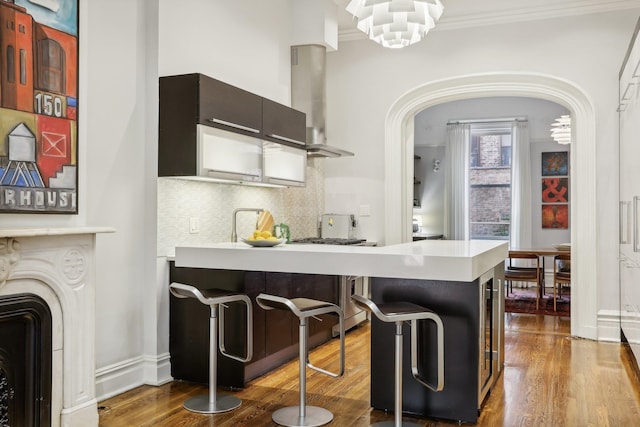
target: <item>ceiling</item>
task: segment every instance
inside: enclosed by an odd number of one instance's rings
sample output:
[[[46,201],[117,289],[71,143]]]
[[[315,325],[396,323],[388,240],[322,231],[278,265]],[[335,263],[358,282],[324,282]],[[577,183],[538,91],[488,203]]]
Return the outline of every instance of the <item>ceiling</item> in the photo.
[[[579,15],[637,8],[640,7],[639,0],[487,0],[441,0],[444,6],[444,13],[433,31],[448,30],[453,29],[546,19],[575,15]],[[339,41],[345,41],[367,38],[364,34],[356,29],[356,20],[344,9],[350,0],[333,0],[338,6],[338,19]]]

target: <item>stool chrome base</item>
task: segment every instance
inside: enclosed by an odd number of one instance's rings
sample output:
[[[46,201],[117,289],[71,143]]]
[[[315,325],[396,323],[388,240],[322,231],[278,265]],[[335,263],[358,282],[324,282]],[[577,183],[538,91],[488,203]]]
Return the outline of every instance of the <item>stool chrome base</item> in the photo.
[[[398,425],[393,421],[385,421],[383,422],[379,422],[371,425],[370,427],[398,427]],[[421,427],[421,425],[419,424],[414,423],[410,422],[406,422],[402,421],[400,425],[402,427]]]
[[[200,395],[187,399],[183,404],[184,408],[193,412],[205,414],[210,414],[226,412],[238,408],[241,404],[241,400],[233,395],[218,393],[215,402],[211,403],[209,400],[209,395]]]
[[[306,413],[305,417],[300,417],[300,406],[291,406],[289,407],[281,408],[273,413],[272,418],[276,424],[288,427],[318,427],[330,423],[333,419],[333,414],[329,411],[323,408],[312,406],[305,406]]]

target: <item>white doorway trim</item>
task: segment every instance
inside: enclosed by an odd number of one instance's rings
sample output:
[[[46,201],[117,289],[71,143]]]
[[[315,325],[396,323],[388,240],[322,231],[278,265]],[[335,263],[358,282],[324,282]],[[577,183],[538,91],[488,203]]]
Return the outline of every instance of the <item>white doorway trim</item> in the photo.
[[[545,99],[566,107],[571,113],[574,142],[572,148],[570,189],[572,196],[570,212],[572,252],[572,271],[573,281],[581,284],[572,292],[571,335],[597,340],[597,295],[596,182],[596,137],[595,114],[591,101],[584,91],[572,83],[549,75],[526,73],[492,73],[456,77],[430,82],[406,93],[393,104],[385,119],[385,245],[411,241],[413,164],[414,144],[414,116],[420,111],[435,105],[456,100],[498,96],[513,96]]]

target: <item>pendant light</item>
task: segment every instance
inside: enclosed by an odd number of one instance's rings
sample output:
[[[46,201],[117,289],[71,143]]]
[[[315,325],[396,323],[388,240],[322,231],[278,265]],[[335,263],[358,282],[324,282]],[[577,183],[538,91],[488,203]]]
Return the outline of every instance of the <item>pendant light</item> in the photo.
[[[346,10],[358,19],[357,28],[367,34],[370,39],[388,48],[401,48],[418,42],[433,28],[441,16],[444,8],[440,0],[353,0],[347,5]]]
[[[565,145],[571,143],[571,119],[569,115],[562,115],[553,122],[550,130],[551,136],[557,143]]]

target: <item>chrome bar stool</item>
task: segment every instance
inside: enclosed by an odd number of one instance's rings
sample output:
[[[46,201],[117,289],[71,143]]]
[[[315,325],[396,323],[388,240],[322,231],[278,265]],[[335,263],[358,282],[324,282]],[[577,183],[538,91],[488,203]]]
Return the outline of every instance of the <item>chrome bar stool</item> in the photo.
[[[378,319],[384,322],[394,322],[396,326],[395,341],[395,374],[394,421],[379,422],[372,425],[378,427],[419,427],[419,424],[402,422],[402,363],[403,341],[402,325],[404,321],[411,321],[411,367],[413,377],[424,386],[434,391],[441,391],[444,387],[444,333],[442,320],[436,313],[422,306],[407,302],[395,302],[376,304],[370,300],[360,295],[352,295],[352,299],[356,305],[375,314]],[[420,378],[417,361],[417,320],[431,320],[436,324],[437,332],[437,345],[438,373],[436,386],[431,384]]]
[[[312,427],[324,425],[333,420],[333,413],[323,408],[306,405],[306,367],[335,378],[343,375],[345,354],[344,339],[344,319],[343,312],[337,305],[327,302],[304,298],[295,298],[291,299],[267,294],[259,294],[256,298],[257,304],[265,310],[289,310],[299,318],[299,405],[282,408],[273,413],[272,418],[275,423],[283,426],[294,427]],[[340,365],[338,373],[328,371],[315,366],[309,361],[308,338],[309,334],[307,322],[308,317],[314,317],[323,314],[333,314],[338,316],[339,320],[340,344]]]
[[[222,393],[217,394],[217,348],[225,356],[241,362],[246,362],[251,360],[253,352],[253,333],[252,320],[253,316],[251,302],[247,295],[216,289],[201,290],[192,286],[174,282],[170,284],[170,293],[179,298],[194,298],[203,304],[209,305],[211,310],[209,326],[210,343],[209,356],[209,394],[192,397],[186,400],[183,404],[184,409],[199,413],[208,414],[226,412],[238,408],[241,404],[241,400],[234,396]],[[237,302],[246,304],[247,338],[247,348],[245,357],[230,354],[225,350],[224,331],[224,313],[225,303]],[[222,306],[218,317],[218,305]]]

